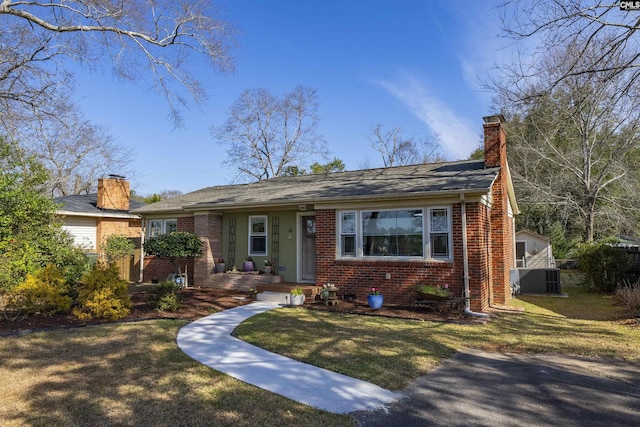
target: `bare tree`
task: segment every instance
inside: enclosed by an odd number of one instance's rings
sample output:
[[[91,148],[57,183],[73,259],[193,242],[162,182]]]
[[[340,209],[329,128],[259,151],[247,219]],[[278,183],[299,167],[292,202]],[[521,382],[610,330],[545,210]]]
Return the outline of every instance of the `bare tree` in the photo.
[[[376,124],[373,128],[369,137],[372,148],[379,152],[382,158],[384,167],[389,167],[432,162],[442,159],[438,153],[439,145],[437,134],[433,139],[425,139],[421,140],[414,136],[405,138],[402,134],[402,129],[398,127],[385,131],[382,124]]]
[[[153,87],[167,99],[172,117],[176,124],[180,123],[179,109],[188,101],[180,94],[181,88],[186,88],[196,102],[203,100],[205,95],[199,82],[188,69],[189,59],[194,56],[205,58],[214,69],[222,72],[231,68],[228,53],[232,32],[228,24],[216,19],[210,1],[198,0],[187,0],[180,2],[166,0],[113,2],[86,0],[25,1],[0,0],[0,104],[6,116],[21,118],[37,112],[56,115],[49,99],[68,83],[65,62],[70,59],[90,68],[99,67],[105,57],[109,58],[116,76],[131,81],[143,81],[146,76],[153,76]]]
[[[223,127],[212,127],[212,135],[218,143],[228,146],[226,163],[237,168],[239,177],[258,180],[279,176],[288,173],[289,167],[304,168],[304,162],[311,158],[326,157],[323,139],[317,134],[318,118],[317,94],[314,88],[298,86],[280,99],[263,88],[245,90],[230,109],[230,114]]]
[[[518,188],[524,196],[522,206],[543,204],[554,207],[555,214],[564,216],[563,223],[567,224],[571,218],[579,218],[584,241],[591,241],[596,233],[603,235],[615,233],[629,227],[637,220],[638,199],[631,196],[639,191],[637,165],[640,160],[640,98],[629,90],[625,76],[617,71],[619,62],[609,63],[610,72],[571,74],[568,69],[576,65],[583,68],[582,61],[566,59],[580,57],[587,64],[592,62],[594,57],[600,57],[601,48],[587,53],[573,42],[561,49],[550,50],[545,58],[536,63],[538,77],[517,89],[508,84],[501,88],[501,97],[512,117],[509,132],[510,162],[514,176],[523,185]]]
[[[86,194],[96,189],[98,178],[111,173],[132,177],[134,171],[129,167],[133,153],[132,149],[116,143],[106,129],[99,127],[84,119],[72,103],[59,103],[55,118],[49,115],[36,115],[30,123],[19,128],[16,138],[21,142],[26,152],[34,156],[50,171],[50,193],[55,197],[76,194]]]
[[[573,45],[581,47],[572,55],[562,58],[562,73],[556,75],[550,84],[554,86],[563,80],[581,74],[598,74],[609,75],[622,73],[626,74],[627,84],[619,88],[624,91],[629,90],[640,75],[640,47],[636,33],[640,28],[640,18],[636,12],[620,10],[620,2],[608,0],[542,0],[538,1],[522,0],[505,0],[501,6],[503,31],[506,36],[517,41],[527,41],[524,46],[533,44],[535,48],[526,52],[527,59],[520,62],[509,71],[521,79],[527,79],[535,76],[537,70],[525,64],[536,64],[538,57],[545,57],[548,49],[563,46]]]

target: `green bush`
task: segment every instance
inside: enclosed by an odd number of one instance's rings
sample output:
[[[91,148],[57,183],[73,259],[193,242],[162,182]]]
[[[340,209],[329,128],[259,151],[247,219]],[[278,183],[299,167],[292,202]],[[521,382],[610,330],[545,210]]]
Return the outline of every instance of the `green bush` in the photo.
[[[176,312],[182,305],[182,300],[178,291],[181,289],[180,285],[173,282],[162,282],[153,288],[151,300],[153,308],[158,311]]]
[[[72,299],[69,295],[70,287],[66,282],[60,269],[52,265],[51,264],[33,274],[28,274],[25,281],[10,291],[7,299],[9,309],[19,313],[30,314],[44,314],[48,315],[58,313],[67,313],[71,310]]]
[[[110,264],[124,258],[130,258],[134,256],[135,252],[135,245],[132,240],[123,235],[110,235],[105,241],[103,248],[108,263]]]
[[[130,313],[131,301],[127,291],[127,282],[118,278],[118,268],[114,265],[106,267],[98,262],[93,270],[85,275],[81,284],[78,290],[78,306],[73,310],[73,314],[80,319],[102,318],[113,320],[124,318]]]
[[[608,245],[604,243],[588,243],[580,246],[577,252],[578,269],[583,273],[583,281],[581,284],[593,291],[610,293],[615,291],[617,287],[623,284],[624,275],[630,266],[630,260],[628,255],[624,251],[619,248]]]

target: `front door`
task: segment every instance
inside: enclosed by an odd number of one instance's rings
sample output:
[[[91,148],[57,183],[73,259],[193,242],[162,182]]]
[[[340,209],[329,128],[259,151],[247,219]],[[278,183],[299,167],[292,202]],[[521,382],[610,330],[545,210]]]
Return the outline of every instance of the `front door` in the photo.
[[[316,232],[315,215],[305,215],[300,217],[300,281],[307,282],[315,282],[316,275],[315,272],[315,240]]]

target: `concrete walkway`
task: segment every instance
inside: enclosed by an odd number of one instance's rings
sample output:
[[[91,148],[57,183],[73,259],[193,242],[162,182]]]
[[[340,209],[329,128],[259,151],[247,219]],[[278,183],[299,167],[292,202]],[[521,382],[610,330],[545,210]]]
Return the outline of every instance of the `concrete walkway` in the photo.
[[[330,412],[344,414],[356,411],[369,411],[383,408],[400,398],[401,395],[372,384],[272,353],[242,341],[230,335],[237,325],[248,318],[272,309],[279,308],[278,304],[263,302],[256,302],[251,304],[213,314],[198,320],[182,328],[177,335],[178,346],[189,356],[210,367],[245,382],[307,405]]]

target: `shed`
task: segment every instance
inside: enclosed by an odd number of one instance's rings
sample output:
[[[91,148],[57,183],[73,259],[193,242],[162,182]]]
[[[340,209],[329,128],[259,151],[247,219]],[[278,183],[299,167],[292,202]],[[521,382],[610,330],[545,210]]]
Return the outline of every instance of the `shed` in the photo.
[[[555,268],[555,260],[553,256],[551,240],[545,236],[536,233],[529,230],[521,230],[516,233],[516,266],[519,268],[535,269],[540,268]]]

